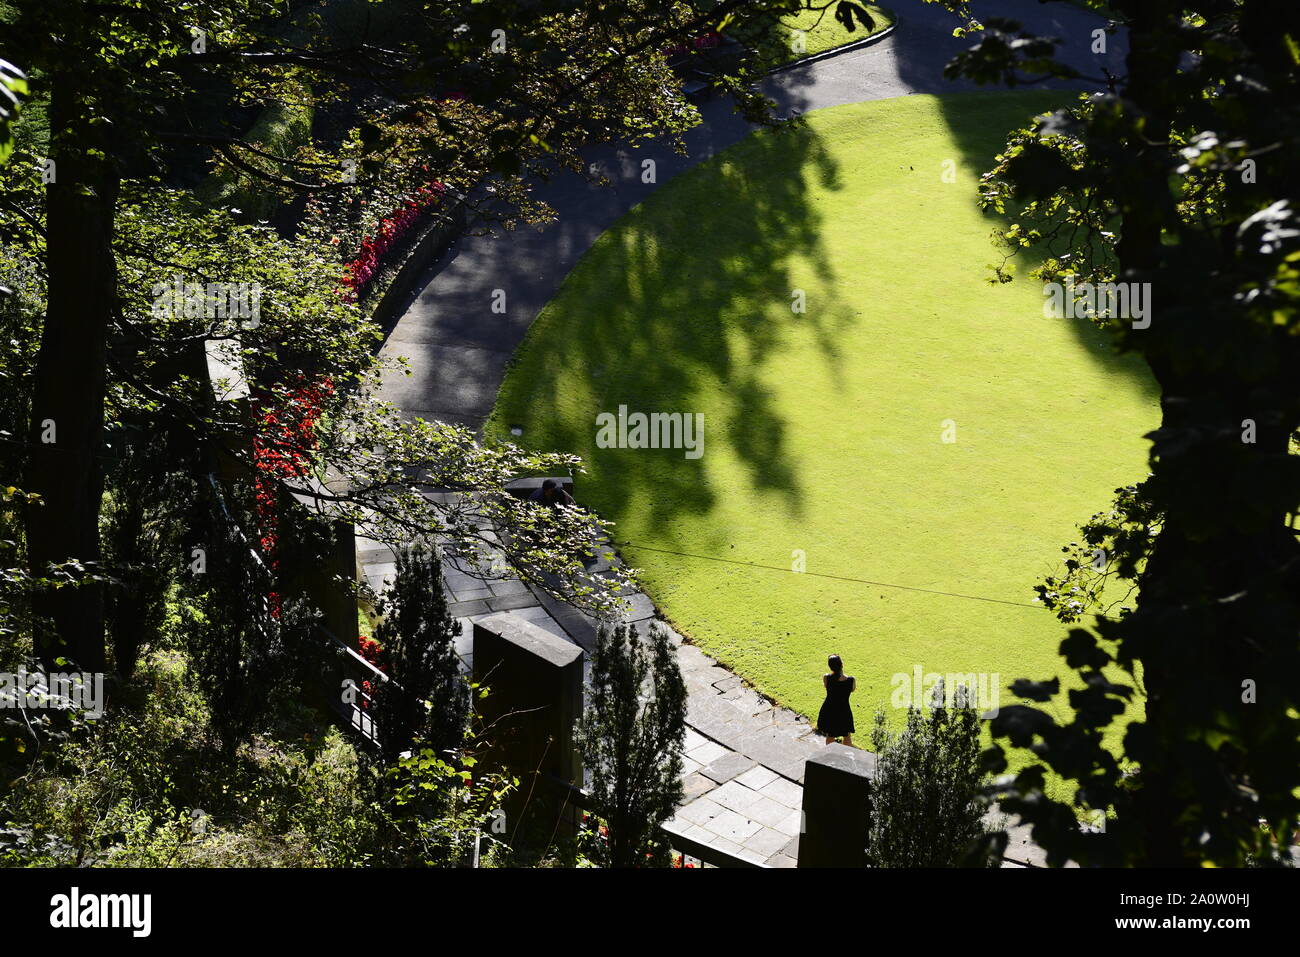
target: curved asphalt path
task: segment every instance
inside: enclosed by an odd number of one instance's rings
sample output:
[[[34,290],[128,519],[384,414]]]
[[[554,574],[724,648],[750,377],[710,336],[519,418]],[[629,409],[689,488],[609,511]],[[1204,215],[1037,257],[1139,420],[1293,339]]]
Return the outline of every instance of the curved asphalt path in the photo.
[[[464,237],[425,271],[381,349],[383,358],[406,356],[412,375],[389,372],[378,394],[408,415],[480,428],[491,411],[509,359],[533,321],[595,239],[658,186],[736,142],[754,129],[723,100],[712,98],[701,105],[702,122],[685,136],[688,154],[682,157],[661,141],[633,147],[612,145],[590,149],[585,158],[603,171],[612,185],[595,185],[569,170],[536,188],[535,196],[554,207],[559,219],[541,228],[523,226],[511,232]],[[945,81],[942,67],[972,41],[951,36],[958,21],[938,5],[918,0],[891,0],[898,22],[893,32],[873,44],[776,72],[763,82],[762,91],[776,101],[778,115],[787,116],[843,104],[921,93],[941,93],[975,89],[971,83]],[[1120,39],[1108,36],[1108,54],[1092,55],[1093,30],[1105,24],[1102,18],[1066,3],[1041,4],[1036,0],[991,0],[973,4],[979,16],[1000,15],[1021,21],[1033,31],[1061,38],[1060,57],[1087,75],[1101,77],[1103,68],[1121,72],[1123,56]],[[656,160],[657,184],[641,183],[642,160]],[[506,313],[492,313],[494,290],[505,291]]]
[[[407,357],[412,376],[388,374],[379,393],[408,415],[480,428],[492,408],[509,359],[535,318],[592,243],[654,188],[747,135],[753,129],[724,102],[710,101],[701,106],[703,122],[687,135],[688,156],[680,156],[661,143],[592,148],[586,162],[598,165],[613,185],[600,187],[568,171],[534,191],[557,211],[559,220],[540,229],[525,227],[501,236],[466,236],[429,267],[385,341],[380,355]],[[761,697],[718,663],[673,634],[689,693],[683,803],[666,827],[678,847],[697,853],[721,852],[759,866],[794,867],[801,824],[803,768],[822,746],[806,719]],[[779,71],[762,84],[782,116],[871,99],[972,89],[970,84],[944,81],[943,65],[968,42],[951,37],[956,20],[939,7],[916,0],[892,0],[899,22],[893,33],[869,45]],[[505,611],[590,650],[596,623],[517,580],[483,581],[452,564],[444,569],[453,614],[464,623]],[[1089,52],[1100,18],[1067,4],[1042,5],[1035,0],[995,0],[976,4],[979,15],[1000,14],[1028,24],[1033,31],[1062,38],[1061,57],[1088,75],[1120,71],[1123,50],[1112,37],[1108,57]],[[394,571],[389,546],[359,538],[358,559],[371,586],[379,590]],[[1011,825],[1004,866],[1043,865],[1044,857],[1024,826]],[[644,625],[655,611],[647,595],[636,594],[626,620]],[[641,183],[641,161],[656,159],[658,185]],[[457,647],[468,668],[474,647],[467,627]],[[506,313],[492,313],[494,289],[506,292]]]

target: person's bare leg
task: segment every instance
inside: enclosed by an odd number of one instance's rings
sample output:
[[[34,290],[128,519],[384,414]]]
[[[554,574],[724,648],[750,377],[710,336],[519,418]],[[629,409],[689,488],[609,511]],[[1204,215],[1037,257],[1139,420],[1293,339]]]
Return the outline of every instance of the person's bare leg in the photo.
[[[852,747],[852,738],[851,734],[843,736],[843,743],[847,746]]]
[[[825,742],[828,745],[835,742],[835,738],[830,736],[827,736]]]

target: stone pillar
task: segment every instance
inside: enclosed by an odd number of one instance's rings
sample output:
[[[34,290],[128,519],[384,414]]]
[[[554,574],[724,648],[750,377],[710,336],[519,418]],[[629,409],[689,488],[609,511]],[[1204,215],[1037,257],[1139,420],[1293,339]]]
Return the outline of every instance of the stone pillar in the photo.
[[[330,577],[323,585],[327,597],[322,607],[327,627],[342,640],[346,642],[355,637],[358,626],[358,608],[356,596],[352,589],[340,587],[335,580],[355,581],[357,565],[355,528],[352,523],[339,519],[330,521],[329,552],[326,570]]]
[[[876,759],[874,753],[836,743],[828,745],[806,761],[803,794],[803,830],[799,838],[797,866],[801,868],[816,867],[837,867],[860,868],[865,866],[870,810],[871,783],[875,772]]]
[[[521,782],[512,804],[518,809],[529,799],[529,815],[543,825],[546,813],[570,803],[567,785],[582,787],[582,774],[572,735],[583,706],[583,649],[511,613],[498,613],[476,621],[473,626],[473,679],[491,690],[479,704],[491,745],[493,762],[509,769]],[[578,809],[569,805],[564,812],[565,819],[574,820]],[[548,833],[554,829],[555,817],[550,817]]]

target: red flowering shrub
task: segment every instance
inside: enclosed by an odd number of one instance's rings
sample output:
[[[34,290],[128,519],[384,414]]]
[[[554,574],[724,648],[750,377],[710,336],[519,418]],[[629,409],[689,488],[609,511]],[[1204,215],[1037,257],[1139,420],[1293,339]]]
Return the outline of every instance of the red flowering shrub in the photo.
[[[379,270],[384,256],[417,222],[423,213],[440,200],[445,192],[445,185],[434,180],[429,186],[421,187],[413,198],[407,200],[399,209],[379,221],[376,236],[367,236],[362,240],[360,252],[346,267],[342,282],[347,289],[346,295],[349,301],[355,301]]]
[[[271,568],[276,568],[275,552],[278,539],[277,495],[280,480],[305,476],[310,468],[310,451],[315,445],[315,426],[320,416],[322,401],[335,389],[329,376],[324,376],[314,385],[302,379],[297,387],[279,392],[258,391],[252,402],[259,427],[253,441],[253,463],[255,471],[255,507],[259,525],[261,550]],[[280,605],[278,593],[269,595],[273,614],[278,616]]]
[[[382,649],[381,645],[374,639],[368,636],[362,635],[358,637],[358,645],[361,656],[369,663],[382,670],[380,656]]]
[[[381,660],[382,647],[375,639],[361,634],[357,639],[360,654],[369,663],[381,671],[386,670]],[[373,696],[375,690],[371,681],[367,679],[362,681],[362,690],[366,696]],[[368,707],[368,703],[363,697],[362,708]]]

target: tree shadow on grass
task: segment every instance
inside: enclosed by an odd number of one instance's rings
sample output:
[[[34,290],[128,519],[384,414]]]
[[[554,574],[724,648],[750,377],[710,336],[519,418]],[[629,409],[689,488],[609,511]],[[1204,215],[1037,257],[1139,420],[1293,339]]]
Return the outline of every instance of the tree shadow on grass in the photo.
[[[607,515],[634,504],[645,511],[660,540],[697,549],[724,545],[706,542],[683,519],[709,512],[725,490],[712,486],[706,466],[711,442],[724,444],[742,465],[751,488],[779,495],[781,506],[799,515],[803,500],[802,479],[788,450],[790,427],[763,374],[764,362],[780,352],[792,323],[813,331],[831,375],[837,364],[837,331],[854,317],[847,304],[831,301],[797,314],[792,307],[797,289],[814,281],[822,290],[833,289],[836,277],[820,240],[820,218],[809,192],[841,189],[836,162],[811,128],[799,126],[758,133],[682,176],[630,212],[592,248],[530,331],[491,429],[502,439],[512,416],[530,421],[525,442],[582,453],[591,467],[578,496]],[[617,412],[622,405],[630,412],[706,412],[704,459],[688,459],[680,449],[595,449],[596,414]],[[567,389],[585,371],[592,377],[578,415]]]
[[[835,277],[819,240],[822,221],[810,192],[841,189],[835,161],[813,130],[805,128],[749,136],[708,163],[689,171],[633,209],[589,251],[529,333],[488,430],[494,437],[509,439],[506,426],[526,423],[526,444],[581,453],[590,469],[579,481],[578,498],[607,516],[643,513],[658,542],[714,553],[732,542],[708,540],[692,517],[708,514],[730,490],[702,464],[671,450],[602,449],[594,456],[597,412],[698,412],[709,395],[706,450],[721,437],[743,467],[749,490],[772,493],[793,516],[803,515],[806,480],[790,451],[792,426],[760,370],[786,344],[786,323],[797,321],[810,328],[824,363],[820,374],[837,377],[840,331],[854,319],[852,304],[834,298]],[[973,92],[972,84],[944,80],[943,64],[970,41],[954,40],[937,7],[916,3],[901,7],[894,61],[881,61],[920,92]],[[977,176],[990,167],[1010,128],[998,90],[941,100],[954,140],[957,163]],[[1152,382],[1142,366],[1117,359],[1104,336],[1082,319],[1071,326],[1091,360],[1125,372],[1150,393]],[[1050,5],[1048,16],[1061,16],[1073,58],[1089,55],[1078,47],[1099,18]],[[789,309],[791,292],[810,276],[833,300],[796,317]],[[777,99],[783,114],[802,108],[805,77],[797,69],[783,79]],[[1036,28],[1037,4],[1013,0],[1014,12]],[[1002,253],[990,243],[988,258],[968,264],[983,276]],[[1024,122],[1050,104],[1026,99]],[[925,282],[924,261],[915,274],[897,277],[900,283]],[[1060,83],[1039,88],[1057,88],[1060,104],[1071,96]],[[1036,264],[1021,256],[1016,267],[1023,274]],[[718,389],[730,401],[716,402]]]
[[[1030,125],[1035,114],[1070,105],[1081,91],[1098,92],[1106,73],[1124,75],[1128,41],[1122,31],[1104,37],[1105,49],[1098,49],[1097,30],[1106,26],[1107,18],[1069,2],[1030,0],[977,0],[972,4],[975,17],[984,19],[993,14],[1019,21],[1027,31],[1057,39],[1057,58],[1079,71],[1083,78],[1033,83],[1015,87],[1013,92],[1024,97],[1024,114],[1009,127],[996,101],[1007,99],[1008,88],[999,86],[979,87],[969,80],[944,78],[943,69],[953,57],[973,44],[978,37],[954,38],[951,30],[962,22],[939,5],[916,0],[896,0],[897,28],[891,40],[898,77],[918,92],[970,95],[945,96],[939,101],[952,135],[962,152],[957,160],[978,176],[992,167],[996,155],[1004,150],[1010,130]],[[1117,355],[1111,338],[1086,319],[1063,319],[1093,363],[1121,373],[1153,402],[1159,391],[1144,363],[1134,357]],[[1028,250],[1014,259],[1017,274],[1023,276],[1042,263],[1041,254]],[[987,263],[1000,262],[1003,252],[991,243],[987,261],[971,262],[971,268],[987,272]],[[991,230],[1015,220],[987,215]]]
[[[973,175],[981,175],[993,167],[996,155],[1004,150],[1011,129],[1029,126],[1036,115],[1070,105],[1076,99],[1077,91],[1058,89],[973,92],[943,97],[939,101],[950,131],[963,153],[958,163],[967,167]],[[1041,321],[1064,323],[1073,335],[1082,352],[1097,366],[1120,374],[1148,400],[1154,403],[1158,398],[1158,388],[1147,366],[1137,356],[1118,353],[1113,335],[1082,316],[1050,318],[1044,317]],[[1017,208],[1009,208],[1007,215],[984,214],[990,230],[988,259],[969,262],[968,267],[993,277],[993,265],[1001,263],[1005,252],[993,240],[993,231],[1005,228],[1020,220],[1015,214]],[[1033,283],[1028,274],[1042,265],[1049,252],[1042,246],[1018,250],[1009,262],[1018,280]],[[1007,127],[1007,102],[1019,103],[1021,109],[1011,127]],[[1046,223],[1025,221],[1025,227],[1046,228]]]

